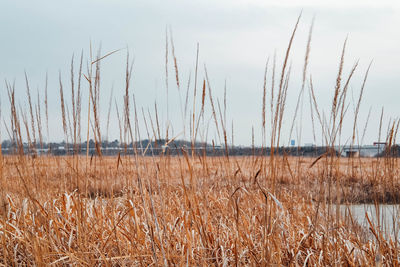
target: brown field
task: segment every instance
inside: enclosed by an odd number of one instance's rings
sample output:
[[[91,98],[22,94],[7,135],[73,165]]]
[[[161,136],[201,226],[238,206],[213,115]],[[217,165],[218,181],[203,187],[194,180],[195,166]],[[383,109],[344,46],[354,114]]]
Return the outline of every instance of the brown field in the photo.
[[[388,159],[364,159],[322,158],[316,162],[314,158],[297,158],[275,157],[274,162],[277,172],[275,184],[271,179],[270,157],[189,157],[182,155],[174,157],[93,157],[86,162],[86,157],[62,157],[44,156],[35,158],[12,156],[3,157],[1,162],[0,265],[108,265],[112,266],[151,265],[291,265],[369,265],[382,262],[389,265],[398,265],[398,252],[397,241],[385,239],[379,229],[371,223],[370,230],[361,227],[348,215],[344,218],[333,203],[348,203],[398,199],[399,176],[397,161],[394,169],[389,168]],[[332,180],[326,173],[332,171]]]

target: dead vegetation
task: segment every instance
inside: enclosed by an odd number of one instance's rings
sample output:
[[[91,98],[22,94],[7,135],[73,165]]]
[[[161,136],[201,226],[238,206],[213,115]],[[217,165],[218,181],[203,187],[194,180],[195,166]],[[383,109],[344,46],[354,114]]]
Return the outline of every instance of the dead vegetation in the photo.
[[[178,157],[155,157],[121,158],[124,167],[117,168],[117,157],[98,157],[98,166],[92,166],[88,173],[77,171],[67,166],[75,157],[39,157],[35,159],[26,158],[25,164],[18,163],[4,169],[2,183],[3,193],[1,215],[1,260],[4,265],[67,264],[90,265],[184,265],[269,265],[275,263],[286,265],[304,264],[315,265],[328,265],[335,263],[342,265],[370,265],[379,254],[388,262],[394,263],[397,256],[392,241],[379,238],[380,246],[376,247],[376,240],[368,239],[368,232],[354,223],[352,227],[341,217],[337,221],[333,212],[328,212],[329,201],[318,203],[313,198],[313,192],[307,190],[312,176],[303,177],[297,182],[295,176],[290,177],[287,170],[278,170],[288,181],[282,185],[277,185],[275,195],[272,191],[272,181],[261,172],[256,179],[248,157],[232,158],[230,162],[220,157],[206,157],[200,160]],[[79,184],[72,188],[70,181],[75,179],[74,175],[79,175]],[[14,157],[5,157],[2,162],[16,161]],[[45,172],[46,178],[35,177],[32,172],[41,176]],[[85,157],[77,161],[84,167]],[[291,157],[290,161],[293,165],[299,159]],[[138,161],[138,168],[134,167],[133,161]],[[235,174],[235,166],[241,171]]]
[[[328,118],[318,104],[311,76],[307,69],[311,48],[312,25],[310,29],[304,61],[303,77],[291,130],[302,120],[303,98],[307,91],[314,138],[316,126],[321,128],[323,144],[328,151],[319,158],[290,157],[276,154],[283,142],[281,134],[291,73],[290,52],[301,17],[300,15],[289,40],[288,48],[280,66],[275,56],[266,62],[262,102],[262,148],[269,147],[272,153],[233,158],[229,153],[229,140],[233,145],[234,134],[229,136],[226,115],[226,88],[222,108],[220,102],[212,96],[211,82],[205,65],[202,80],[199,73],[199,44],[197,50],[193,86],[189,77],[184,104],[179,102],[182,114],[184,136],[194,145],[197,139],[207,140],[209,126],[215,130],[213,144],[224,144],[225,156],[211,157],[192,151],[191,156],[183,147],[178,156],[170,156],[167,150],[161,156],[143,157],[138,147],[133,146],[134,154],[130,156],[106,157],[101,152],[102,132],[100,128],[101,61],[117,51],[102,55],[100,51],[94,57],[91,49],[85,74],[81,55],[77,74],[73,58],[71,64],[71,98],[66,97],[65,85],[59,75],[61,120],[66,143],[75,149],[70,156],[58,157],[37,154],[38,142],[42,144],[45,133],[49,139],[49,124],[46,75],[45,101],[32,98],[27,74],[26,81],[29,109],[23,111],[15,96],[15,84],[5,82],[9,103],[9,121],[5,123],[10,138],[14,143],[15,153],[11,156],[0,156],[0,262],[2,266],[51,265],[114,266],[183,265],[206,266],[251,265],[255,266],[342,265],[348,266],[399,265],[399,247],[397,236],[387,237],[378,225],[368,217],[368,228],[363,227],[355,221],[350,213],[343,214],[339,205],[353,203],[399,203],[400,176],[397,159],[389,156],[369,159],[355,157],[348,159],[340,158],[334,147],[339,143],[349,104],[348,87],[359,62],[355,62],[346,78],[343,72],[347,39],[344,43]],[[132,63],[127,53],[122,109],[115,102],[120,138],[125,150],[129,144],[135,144],[144,133],[148,140],[166,140],[165,146],[177,137],[172,135],[168,112],[168,61],[171,47],[177,89],[180,95],[183,87],[171,31],[167,31],[165,67],[167,99],[167,122],[161,122],[157,102],[152,112],[139,109],[131,92]],[[368,66],[355,106],[351,144],[362,143],[363,137],[358,129],[357,118],[369,70]],[[78,155],[82,135],[81,123],[87,123],[86,141],[93,136],[97,154],[91,157]],[[386,137],[387,147],[394,145],[400,120],[390,121]],[[89,93],[87,101],[83,99],[81,93],[85,86]],[[87,121],[80,115],[83,108],[88,110]],[[24,141],[30,144],[28,154],[23,148]],[[141,116],[146,129],[139,129]],[[254,151],[254,127],[252,133],[252,146]],[[209,118],[204,117],[209,108]],[[270,142],[267,146],[269,128]],[[42,101],[45,108],[39,109]],[[42,120],[42,111],[46,119]]]

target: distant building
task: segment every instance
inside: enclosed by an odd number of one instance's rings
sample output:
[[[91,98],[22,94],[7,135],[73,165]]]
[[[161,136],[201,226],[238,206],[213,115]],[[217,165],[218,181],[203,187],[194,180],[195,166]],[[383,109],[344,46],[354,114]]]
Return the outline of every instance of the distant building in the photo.
[[[305,147],[309,148],[312,147],[316,147],[316,145],[312,143],[305,143],[304,146]]]
[[[359,157],[357,156],[364,157],[373,157],[377,156],[382,153],[385,149],[385,145],[381,144],[377,146],[375,145],[370,145],[358,146],[356,145],[352,146],[346,145],[348,146],[340,146],[335,147],[335,150],[339,152],[341,156],[350,157]]]

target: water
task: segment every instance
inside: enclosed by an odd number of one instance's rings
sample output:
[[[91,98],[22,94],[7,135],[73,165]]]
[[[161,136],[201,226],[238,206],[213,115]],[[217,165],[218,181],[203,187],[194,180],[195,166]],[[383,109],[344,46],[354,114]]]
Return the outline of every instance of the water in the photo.
[[[390,237],[395,238],[395,237],[400,238],[400,234],[399,230],[400,226],[400,205],[394,205],[382,204],[377,206],[370,204],[359,204],[355,205],[342,205],[341,209],[346,218],[350,219],[349,211],[354,221],[358,222],[359,224],[369,230],[370,225],[367,220],[366,213],[368,214],[368,217],[376,229],[380,229],[386,238]]]

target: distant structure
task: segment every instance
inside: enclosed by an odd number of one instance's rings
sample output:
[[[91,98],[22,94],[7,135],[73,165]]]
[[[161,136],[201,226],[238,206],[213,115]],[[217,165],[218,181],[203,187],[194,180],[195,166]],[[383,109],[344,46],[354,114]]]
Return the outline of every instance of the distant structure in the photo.
[[[346,153],[346,157],[356,157],[360,156],[360,151],[359,151],[352,149],[345,152]]]
[[[309,148],[314,148],[317,146],[313,143],[306,143],[305,142],[304,147]]]
[[[351,146],[347,145],[347,146],[336,147],[335,150],[339,152],[341,156],[350,157],[359,157],[357,156],[366,157],[374,157],[378,156],[385,150],[386,144],[387,143],[379,142],[374,142],[373,145],[355,146]]]

